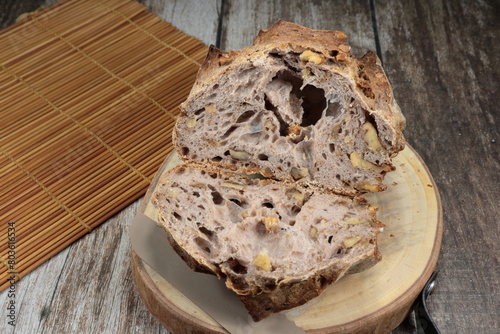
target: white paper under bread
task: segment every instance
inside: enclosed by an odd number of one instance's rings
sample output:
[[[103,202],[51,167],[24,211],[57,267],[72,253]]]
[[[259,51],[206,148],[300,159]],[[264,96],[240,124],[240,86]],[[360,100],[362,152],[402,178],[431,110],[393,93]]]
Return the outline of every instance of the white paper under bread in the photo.
[[[176,288],[231,333],[238,334],[282,333],[291,334],[305,333],[305,331],[297,326],[283,314],[275,314],[257,323],[252,320],[247,311],[236,295],[225,287],[224,282],[210,275],[193,272],[174,251],[168,242],[165,231],[156,224],[157,212],[148,200],[149,196],[146,195],[145,201],[134,219],[130,228],[130,234],[132,247],[139,257]],[[170,168],[177,163],[174,156],[171,160],[172,166],[167,165],[165,169]],[[159,171],[160,174],[165,171]]]

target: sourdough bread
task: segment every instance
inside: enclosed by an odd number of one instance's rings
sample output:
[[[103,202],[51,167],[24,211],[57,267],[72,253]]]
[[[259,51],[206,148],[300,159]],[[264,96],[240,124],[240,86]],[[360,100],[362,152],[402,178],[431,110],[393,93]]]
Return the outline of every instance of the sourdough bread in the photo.
[[[179,155],[186,161],[212,165],[247,173],[258,172],[268,177],[329,188],[344,194],[384,190],[383,176],[394,168],[390,159],[405,147],[402,132],[406,122],[393,96],[392,90],[378,58],[372,51],[360,58],[350,54],[346,34],[338,31],[318,31],[281,21],[267,31],[262,31],[256,39],[253,46],[237,51],[224,52],[212,46],[198,74],[197,80],[188,98],[181,106],[181,113],[174,131],[175,142]]]
[[[190,165],[181,165],[167,172],[161,179],[153,196],[153,200],[159,211],[160,222],[167,232],[169,240],[175,250],[191,268],[197,271],[214,274],[225,280],[226,286],[238,294],[254,320],[258,321],[272,313],[298,306],[319,295],[324,288],[341,277],[350,270],[355,271],[374,265],[381,258],[377,248],[377,235],[383,225],[375,218],[376,208],[369,205],[363,196],[350,197],[336,195],[314,187],[303,188],[299,185],[214,170],[210,171]]]
[[[237,294],[256,322],[275,312],[301,305],[320,294],[327,286],[347,273],[366,269],[380,260],[377,244],[377,235],[383,225],[375,217],[376,209],[368,204],[362,193],[384,190],[383,176],[394,168],[391,160],[404,146],[403,132],[405,122],[377,56],[371,52],[360,58],[350,54],[346,35],[338,31],[317,31],[279,20],[271,29],[261,32],[252,46],[238,51],[224,52],[211,46],[188,98],[181,106],[181,113],[173,132],[173,140],[179,155],[186,164],[172,169],[162,176],[152,198],[159,211],[159,219],[173,247],[189,266],[195,270],[216,275],[225,280],[226,286]],[[259,178],[251,177],[251,173],[259,173]]]

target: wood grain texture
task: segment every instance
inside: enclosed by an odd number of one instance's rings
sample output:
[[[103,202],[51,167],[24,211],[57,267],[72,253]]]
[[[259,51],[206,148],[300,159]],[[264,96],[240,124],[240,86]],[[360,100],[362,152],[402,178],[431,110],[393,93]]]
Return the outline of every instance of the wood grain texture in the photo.
[[[450,333],[495,333],[500,327],[498,312],[500,305],[499,223],[500,174],[499,143],[500,116],[497,99],[500,86],[500,20],[500,5],[498,1],[471,2],[467,1],[439,2],[417,1],[404,4],[378,0],[376,8],[381,49],[385,68],[393,84],[395,95],[409,123],[404,135],[426,162],[441,192],[444,210],[444,233],[437,290],[430,299],[429,308],[438,326]]]
[[[251,43],[258,30],[267,28],[278,19],[286,19],[315,28],[344,30],[348,33],[354,53],[361,54],[368,49],[376,50],[378,38],[385,69],[394,88],[396,97],[408,121],[407,139],[423,158],[438,185],[443,203],[445,227],[436,292],[429,298],[428,306],[442,333],[497,333],[500,326],[497,312],[500,308],[500,254],[498,218],[500,214],[500,174],[499,143],[500,113],[497,106],[500,78],[500,6],[498,1],[383,1],[379,0],[350,2],[330,1],[290,1],[291,5],[277,1],[225,1],[220,38],[222,49],[235,49]],[[137,209],[135,203],[93,232],[48,261],[17,284],[18,327],[13,328],[6,323],[5,310],[8,300],[7,291],[0,293],[0,333],[161,333],[168,333],[138,299],[127,261],[129,254],[127,229]],[[155,13],[208,44],[216,42],[221,1],[143,0],[145,4]],[[0,5],[0,25],[3,29],[22,13],[57,1],[23,0],[1,0]],[[416,333],[411,320],[396,329],[393,334]],[[85,289],[86,294],[74,291],[77,285]],[[372,17],[376,19],[375,32]]]
[[[201,1],[197,0],[171,1],[157,0],[139,0],[154,13],[183,31],[188,35],[195,36],[203,42],[208,45],[216,43],[222,0],[205,0]]]
[[[35,11],[43,7],[47,7],[57,2],[56,0],[2,0],[0,3],[0,27],[3,28],[14,24],[20,15],[26,13]]]

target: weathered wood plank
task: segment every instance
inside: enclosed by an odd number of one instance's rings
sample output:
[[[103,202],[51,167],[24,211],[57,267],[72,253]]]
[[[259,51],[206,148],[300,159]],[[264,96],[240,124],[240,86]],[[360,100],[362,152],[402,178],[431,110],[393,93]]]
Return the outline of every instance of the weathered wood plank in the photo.
[[[35,11],[42,7],[46,7],[58,1],[53,0],[49,1],[50,0],[2,0],[0,3],[0,29],[5,28],[15,23],[17,18],[22,14]]]
[[[43,326],[50,311],[50,307],[54,293],[57,288],[60,275],[64,268],[69,252],[69,248],[67,248],[25,277],[14,285],[14,296],[12,296],[8,289],[4,291],[0,294],[0,305],[2,305],[2,321],[0,321],[0,333],[10,334],[17,333],[37,333],[39,328]],[[9,313],[5,312],[7,306],[12,300],[15,304],[14,313],[16,319],[6,318]],[[14,319],[15,327],[8,323]]]
[[[198,38],[203,42],[208,45],[216,43],[217,33],[219,22],[220,11],[222,0],[205,0],[203,1],[195,0],[175,1],[153,0],[139,0],[154,13],[183,31],[187,34]]]
[[[498,142],[500,123],[497,98],[500,86],[500,42],[500,4],[496,1],[473,2],[469,1],[438,2],[420,1],[408,2],[376,1],[376,14],[384,65],[393,84],[396,97],[408,121],[406,137],[426,161],[440,189],[444,211],[444,234],[437,291],[430,299],[430,309],[438,324],[451,333],[492,333],[500,327],[497,311],[499,307],[498,289],[500,285],[498,203],[500,196],[500,167]]]

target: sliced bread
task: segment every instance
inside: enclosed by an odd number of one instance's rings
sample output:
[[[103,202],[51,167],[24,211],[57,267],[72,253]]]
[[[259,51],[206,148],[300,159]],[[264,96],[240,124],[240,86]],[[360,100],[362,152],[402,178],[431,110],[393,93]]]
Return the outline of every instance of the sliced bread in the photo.
[[[344,32],[315,30],[280,21],[268,30],[261,32],[252,46],[236,51],[224,52],[212,46],[199,72],[197,80],[188,98],[181,106],[181,113],[174,131],[175,142],[179,155],[186,161],[212,165],[247,173],[258,172],[268,177],[329,188],[344,194],[384,190],[383,176],[394,168],[390,159],[405,147],[402,132],[405,126],[405,119],[393,97],[392,90],[378,58],[372,51],[361,58],[351,55]]]
[[[227,287],[237,293],[255,321],[261,320],[272,313],[298,306],[317,296],[330,284],[349,272],[362,270],[376,263],[381,258],[377,248],[377,235],[383,225],[375,218],[376,208],[369,205],[362,195],[354,197],[336,195],[314,187],[303,188],[299,185],[215,170],[210,171],[190,165],[181,165],[163,175],[153,196],[153,202],[158,208],[160,222],[167,232],[168,238],[174,249],[190,267],[197,271],[214,274],[225,280]]]

